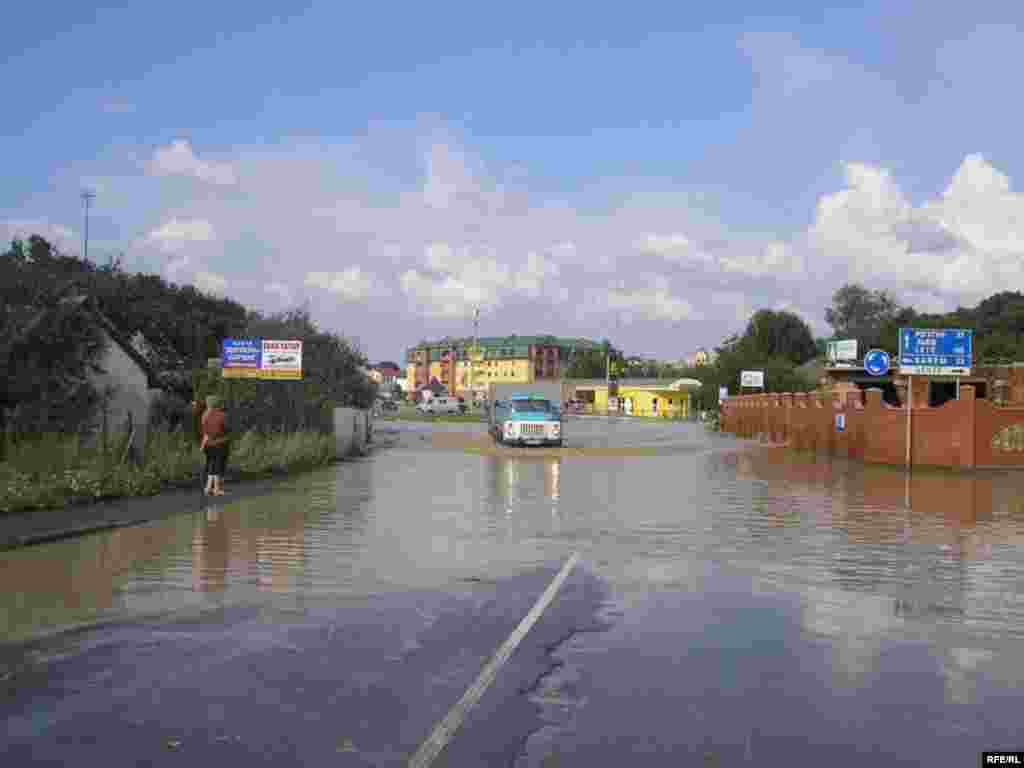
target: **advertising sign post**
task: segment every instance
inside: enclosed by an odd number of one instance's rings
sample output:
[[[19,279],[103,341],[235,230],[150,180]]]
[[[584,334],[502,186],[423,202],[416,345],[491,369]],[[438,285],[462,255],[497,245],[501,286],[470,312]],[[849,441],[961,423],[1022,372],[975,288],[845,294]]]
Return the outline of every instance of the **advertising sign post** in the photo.
[[[303,342],[298,340],[229,339],[224,339],[222,350],[222,378],[251,378],[265,380],[302,380],[302,352]]]

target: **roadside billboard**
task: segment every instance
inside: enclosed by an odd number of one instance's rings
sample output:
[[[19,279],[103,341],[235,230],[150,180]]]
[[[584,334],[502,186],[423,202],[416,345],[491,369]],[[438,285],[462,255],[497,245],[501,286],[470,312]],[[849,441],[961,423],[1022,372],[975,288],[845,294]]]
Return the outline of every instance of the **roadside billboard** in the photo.
[[[260,378],[261,368],[262,350],[261,339],[224,339],[223,344],[221,365],[223,378]]]
[[[302,340],[227,339],[223,339],[221,369],[223,378],[251,378],[267,380],[302,380]]]
[[[740,383],[741,387],[758,388],[764,388],[764,371],[742,371]]]
[[[268,379],[300,380],[302,376],[302,348],[303,342],[299,340],[262,340],[262,361],[261,378]]]

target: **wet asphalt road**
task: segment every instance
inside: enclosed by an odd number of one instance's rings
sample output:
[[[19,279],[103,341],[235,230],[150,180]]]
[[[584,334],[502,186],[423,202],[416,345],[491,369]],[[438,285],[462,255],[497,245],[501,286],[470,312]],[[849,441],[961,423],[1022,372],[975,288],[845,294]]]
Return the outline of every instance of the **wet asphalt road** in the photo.
[[[694,424],[615,424],[582,420],[569,423],[566,435],[580,445],[658,445],[664,455],[622,458],[503,459],[429,447],[431,430],[476,430],[475,425],[406,425],[395,447],[377,456],[283,483],[277,491],[127,529],[0,554],[3,594],[0,675],[3,764],[224,765],[402,765],[464,692],[573,551],[583,559],[434,765],[526,766],[795,764],[968,765],[985,749],[1021,748],[1020,712],[1024,710],[1024,485],[1017,475],[915,475],[782,454],[706,433]]]

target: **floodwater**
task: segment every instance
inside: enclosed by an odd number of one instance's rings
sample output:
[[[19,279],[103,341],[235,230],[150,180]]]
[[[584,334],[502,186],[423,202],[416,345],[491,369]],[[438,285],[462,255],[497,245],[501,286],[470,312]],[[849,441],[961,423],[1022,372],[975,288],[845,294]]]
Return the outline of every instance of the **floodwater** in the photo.
[[[1024,473],[903,471],[795,453],[707,433],[700,424],[572,419],[565,426],[568,447],[658,447],[653,455],[480,456],[432,440],[438,431],[480,435],[483,425],[386,424],[376,431],[396,444],[370,457],[283,482],[272,495],[220,503],[145,525],[0,554],[0,691],[0,714],[12,763],[118,761],[162,764],[403,765],[467,688],[572,553],[582,558],[552,603],[434,764],[527,766],[793,764],[968,765],[984,750],[1024,749]]]

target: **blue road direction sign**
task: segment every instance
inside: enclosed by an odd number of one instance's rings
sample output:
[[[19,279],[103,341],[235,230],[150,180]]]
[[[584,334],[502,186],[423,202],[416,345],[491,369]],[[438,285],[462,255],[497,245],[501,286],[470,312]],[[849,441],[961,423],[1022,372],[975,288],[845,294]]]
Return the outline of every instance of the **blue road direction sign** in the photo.
[[[899,369],[900,374],[919,375],[940,375],[961,376],[970,375],[972,363],[972,344],[973,334],[972,330],[954,329],[924,329],[902,328],[900,332],[900,346]]]
[[[263,347],[261,339],[224,339],[222,350],[222,378],[260,378],[262,370],[262,355]]]
[[[872,349],[866,355],[864,359],[864,367],[868,374],[875,376],[883,376],[889,372],[891,363],[888,353],[882,350],[876,349]]]

